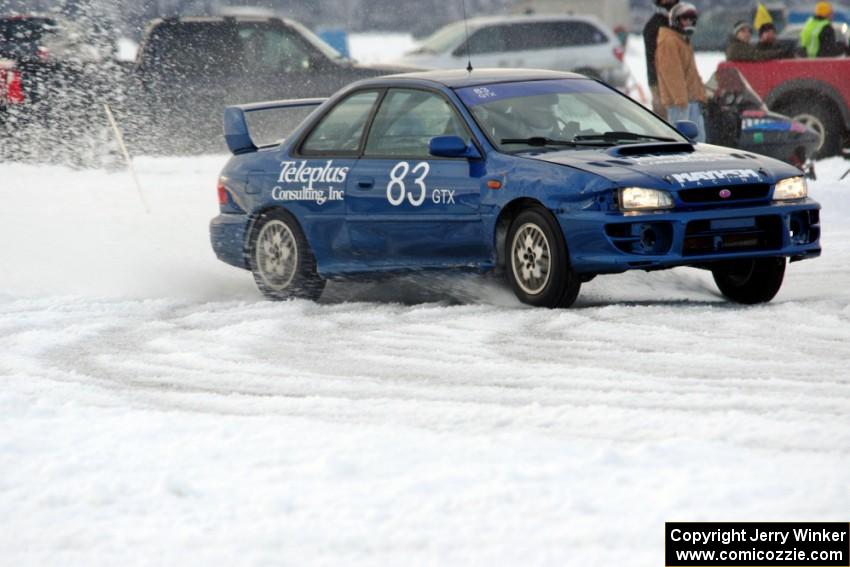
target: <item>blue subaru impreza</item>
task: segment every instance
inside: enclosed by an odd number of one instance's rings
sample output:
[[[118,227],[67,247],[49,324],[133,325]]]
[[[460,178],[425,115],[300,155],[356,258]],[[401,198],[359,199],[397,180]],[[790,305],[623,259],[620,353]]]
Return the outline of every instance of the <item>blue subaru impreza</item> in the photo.
[[[820,255],[819,204],[808,198],[806,182],[798,169],[776,160],[733,149],[693,143],[695,125],[683,121],[674,128],[635,102],[602,83],[575,74],[525,70],[429,71],[384,77],[353,83],[327,100],[309,99],[229,107],[225,113],[225,139],[234,155],[221,173],[218,185],[220,213],[211,223],[211,243],[220,260],[251,271],[261,292],[272,299],[319,298],[327,279],[363,278],[415,270],[502,270],[519,299],[535,306],[566,307],[574,302],[583,283],[600,274],[690,266],[711,270],[721,292],[732,301],[749,304],[770,301],[782,285],[786,263]],[[284,142],[256,145],[247,126],[251,112],[313,109]]]

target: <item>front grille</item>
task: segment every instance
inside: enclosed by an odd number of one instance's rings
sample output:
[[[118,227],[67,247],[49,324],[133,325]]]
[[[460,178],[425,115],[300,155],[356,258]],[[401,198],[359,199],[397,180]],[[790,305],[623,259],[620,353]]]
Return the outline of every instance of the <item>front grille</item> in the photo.
[[[732,219],[724,219],[692,221],[687,224],[682,252],[683,256],[718,254],[751,251],[761,251],[776,250],[782,248],[783,224],[781,217],[773,215]]]
[[[678,195],[682,202],[691,204],[694,203],[720,203],[766,199],[770,190],[770,185],[766,184],[752,184],[735,186],[688,189],[679,191]],[[728,192],[727,198],[720,195],[724,192]]]

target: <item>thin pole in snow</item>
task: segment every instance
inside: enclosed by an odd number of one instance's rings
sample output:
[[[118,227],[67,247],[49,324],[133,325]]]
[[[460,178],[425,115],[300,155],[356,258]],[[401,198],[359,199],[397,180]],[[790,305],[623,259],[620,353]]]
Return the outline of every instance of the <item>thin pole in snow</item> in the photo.
[[[103,106],[109,122],[114,132],[125,159],[129,171],[132,177],[141,201],[145,209],[146,213],[150,213],[150,209],[144,197],[140,183],[137,174],[125,143],[124,144],[123,136],[119,128],[109,105],[104,102]]]

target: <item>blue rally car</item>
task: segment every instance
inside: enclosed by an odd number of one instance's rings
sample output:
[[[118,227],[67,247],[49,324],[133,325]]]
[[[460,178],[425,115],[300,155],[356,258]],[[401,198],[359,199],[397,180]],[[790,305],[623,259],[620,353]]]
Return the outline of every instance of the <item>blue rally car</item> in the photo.
[[[327,279],[359,278],[416,270],[502,270],[519,299],[535,306],[566,307],[573,303],[582,284],[599,274],[689,266],[711,270],[721,292],[732,301],[749,304],[772,300],[782,284],[786,263],[820,255],[819,204],[808,198],[806,182],[799,170],[780,161],[732,149],[693,143],[696,126],[685,121],[673,127],[607,85],[575,74],[525,70],[427,71],[355,82],[327,100],[309,99],[229,107],[225,113],[225,138],[234,155],[219,176],[220,215],[211,222],[211,243],[220,260],[252,271],[259,289],[271,299],[319,298]],[[247,126],[251,112],[316,107],[285,141],[257,147]]]

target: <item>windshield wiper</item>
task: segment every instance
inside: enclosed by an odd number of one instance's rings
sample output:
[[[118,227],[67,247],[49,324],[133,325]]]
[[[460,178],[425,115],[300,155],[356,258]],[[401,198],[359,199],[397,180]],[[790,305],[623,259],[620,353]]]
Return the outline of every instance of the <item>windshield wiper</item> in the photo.
[[[578,138],[573,140],[558,140],[545,137],[535,136],[536,137],[522,138],[506,138],[501,140],[501,144],[521,144],[535,147],[556,146],[573,147],[573,148],[581,146],[596,146],[601,144],[584,143],[580,140]]]
[[[642,139],[670,142],[676,142],[677,140],[667,137],[662,137],[645,134],[641,134],[625,131],[610,131],[602,134],[584,135],[574,136],[573,141],[594,140],[644,140]]]

